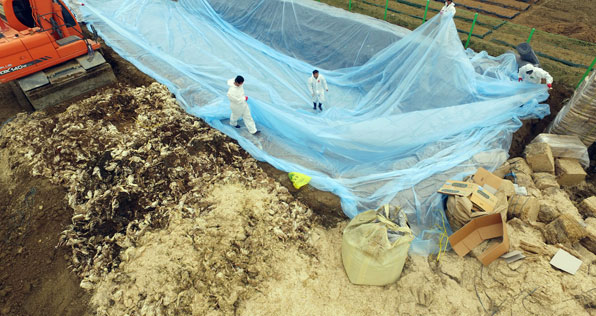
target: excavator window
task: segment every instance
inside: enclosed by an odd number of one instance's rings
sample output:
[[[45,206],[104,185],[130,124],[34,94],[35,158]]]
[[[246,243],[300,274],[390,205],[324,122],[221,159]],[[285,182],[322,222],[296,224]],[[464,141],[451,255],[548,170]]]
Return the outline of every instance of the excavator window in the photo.
[[[62,15],[64,19],[64,23],[65,23],[67,27],[72,27],[76,25],[76,22],[64,5],[60,0],[59,3],[62,9]]]
[[[36,25],[32,15],[32,10],[30,4],[28,0],[13,0],[13,7],[15,15],[20,22],[24,25],[31,28],[35,27]]]

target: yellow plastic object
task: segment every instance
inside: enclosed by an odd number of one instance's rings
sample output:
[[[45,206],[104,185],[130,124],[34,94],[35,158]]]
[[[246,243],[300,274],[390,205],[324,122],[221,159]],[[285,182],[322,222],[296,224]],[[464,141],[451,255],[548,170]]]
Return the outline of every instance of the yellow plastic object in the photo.
[[[288,175],[290,180],[295,188],[299,189],[303,186],[309,183],[312,178],[309,176],[296,172],[290,172]]]
[[[382,212],[390,206],[383,206],[379,211],[371,210],[362,213],[353,218],[344,231],[342,243],[342,261],[350,282],[363,285],[385,285],[395,282],[400,276],[408,254],[409,247],[414,237],[409,227],[401,227],[388,219]],[[388,230],[401,235],[396,240],[392,241],[388,238]]]

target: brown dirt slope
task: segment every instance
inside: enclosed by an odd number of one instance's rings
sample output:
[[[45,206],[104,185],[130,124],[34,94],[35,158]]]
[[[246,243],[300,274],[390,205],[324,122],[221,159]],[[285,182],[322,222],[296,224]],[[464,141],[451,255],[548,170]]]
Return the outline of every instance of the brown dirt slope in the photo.
[[[64,249],[55,249],[60,233],[70,220],[72,210],[67,206],[64,198],[65,190],[50,184],[47,180],[34,178],[29,175],[28,166],[9,160],[6,154],[6,149],[0,148],[0,220],[2,224],[0,231],[0,298],[0,315],[40,315],[58,315],[73,316],[84,315],[88,296],[80,290],[78,278],[70,272],[65,256],[68,252]]]

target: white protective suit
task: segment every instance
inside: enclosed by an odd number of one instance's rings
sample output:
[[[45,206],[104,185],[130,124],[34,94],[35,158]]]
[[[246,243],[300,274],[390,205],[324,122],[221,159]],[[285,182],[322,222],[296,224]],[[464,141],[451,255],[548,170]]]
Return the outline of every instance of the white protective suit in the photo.
[[[312,102],[320,103],[324,103],[326,101],[325,97],[325,93],[328,89],[327,83],[325,78],[320,72],[317,79],[312,74],[308,81],[308,88],[312,98]]]
[[[230,101],[231,115],[229,124],[233,126],[237,126],[237,122],[239,118],[243,119],[248,130],[251,134],[255,134],[257,130],[249,109],[244,92],[243,85],[238,86],[234,85],[235,79],[231,79],[227,81],[229,88],[227,95]]]
[[[452,13],[455,14],[456,12],[455,5],[452,1],[452,3],[448,5],[446,2],[444,6],[440,11],[440,14],[448,13]]]
[[[550,89],[552,86],[553,79],[551,75],[541,68],[533,66],[532,64],[527,64],[520,68],[518,73],[519,81],[531,82],[532,83],[541,84],[543,78],[545,80],[547,85]],[[526,73],[531,70],[533,71],[530,75]]]

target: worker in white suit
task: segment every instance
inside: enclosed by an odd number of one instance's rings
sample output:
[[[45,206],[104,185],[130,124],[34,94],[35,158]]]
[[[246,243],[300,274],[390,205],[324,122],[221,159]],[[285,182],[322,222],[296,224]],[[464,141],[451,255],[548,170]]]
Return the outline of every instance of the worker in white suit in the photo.
[[[455,14],[456,13],[455,4],[450,0],[446,0],[445,3],[444,7],[440,10],[440,14],[451,13]]]
[[[248,130],[251,134],[255,134],[259,132],[256,128],[255,123],[251,115],[249,107],[247,103],[248,98],[249,97],[245,96],[243,87],[244,79],[242,76],[238,76],[234,79],[229,79],[227,82],[229,89],[227,95],[230,101],[231,115],[229,124],[237,128],[241,128],[240,127],[237,122],[239,118],[242,118]]]
[[[328,89],[327,83],[325,78],[321,73],[320,75],[318,70],[314,70],[311,76],[308,81],[308,88],[311,94],[313,105],[313,109],[316,110],[318,105],[318,109],[322,111],[322,105],[325,101],[325,93]]]
[[[519,69],[518,74],[518,81],[520,82],[522,81],[539,84],[546,84],[549,89],[552,89],[552,85],[553,79],[551,75],[546,71],[539,67],[537,67],[531,64],[527,64]]]

